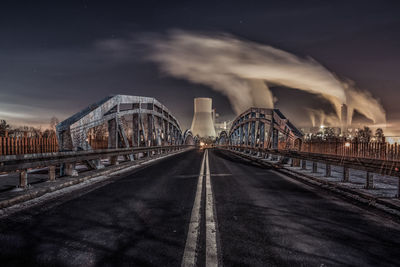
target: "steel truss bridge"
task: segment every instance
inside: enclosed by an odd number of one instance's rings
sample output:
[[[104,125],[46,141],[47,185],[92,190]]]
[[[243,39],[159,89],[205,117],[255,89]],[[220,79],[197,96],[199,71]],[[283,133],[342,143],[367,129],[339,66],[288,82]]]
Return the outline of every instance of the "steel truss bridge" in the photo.
[[[59,152],[27,155],[12,155],[0,157],[0,172],[20,171],[20,187],[27,187],[27,168],[49,167],[49,180],[55,179],[55,169],[59,166],[61,176],[74,174],[76,162],[84,163],[91,169],[104,169],[101,159],[108,159],[111,165],[118,164],[122,157],[124,161],[133,161],[145,157],[149,157],[199,144],[199,140],[193,136],[190,130],[182,131],[178,121],[165,106],[154,98],[123,95],[116,95],[107,97],[79,112],[57,125],[57,134],[59,141]],[[326,164],[326,176],[330,176],[332,165],[343,166],[343,181],[348,181],[349,168],[367,171],[366,188],[373,188],[373,173],[377,173],[399,177],[400,162],[395,160],[387,160],[315,153],[302,151],[303,135],[278,109],[270,109],[253,107],[240,114],[233,122],[230,130],[221,132],[217,140],[217,147],[254,156],[254,160],[270,158],[279,160],[279,165],[291,161],[293,165],[305,167],[307,161],[313,162],[313,169],[317,169],[316,164],[321,163]]]

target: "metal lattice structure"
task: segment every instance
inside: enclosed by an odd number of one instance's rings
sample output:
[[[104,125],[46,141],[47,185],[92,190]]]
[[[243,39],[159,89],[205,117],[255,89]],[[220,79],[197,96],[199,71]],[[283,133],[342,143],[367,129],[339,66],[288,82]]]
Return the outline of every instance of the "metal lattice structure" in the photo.
[[[185,144],[193,144],[193,137],[190,131],[183,134],[178,121],[163,104],[154,98],[146,97],[123,95],[113,95],[105,98],[70,117],[57,125],[57,134],[59,141],[59,147],[60,151],[80,150],[89,150],[93,149],[91,145],[93,139],[97,132],[101,132],[102,140],[99,141],[105,141],[104,148],[143,147],[176,145]]]
[[[303,135],[278,109],[250,108],[241,114],[234,120],[231,128],[228,134],[225,132],[220,133],[219,143],[224,145],[223,140],[225,140],[225,144],[236,146],[245,147],[273,149],[291,149],[300,146]]]

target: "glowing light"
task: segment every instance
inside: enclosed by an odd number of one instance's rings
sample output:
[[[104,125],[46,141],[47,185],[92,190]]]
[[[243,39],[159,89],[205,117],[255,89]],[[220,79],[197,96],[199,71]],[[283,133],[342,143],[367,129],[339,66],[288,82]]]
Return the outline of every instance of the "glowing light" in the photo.
[[[350,143],[348,142],[346,142],[345,145],[345,147],[350,147]]]
[[[200,146],[204,146],[206,144],[204,142],[200,142]]]
[[[326,126],[323,125],[321,125],[320,128],[322,129]]]

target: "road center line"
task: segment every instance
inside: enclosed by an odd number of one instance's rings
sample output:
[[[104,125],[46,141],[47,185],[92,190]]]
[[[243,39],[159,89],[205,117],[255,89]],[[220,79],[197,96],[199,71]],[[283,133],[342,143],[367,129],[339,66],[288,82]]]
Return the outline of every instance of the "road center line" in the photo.
[[[197,243],[200,231],[200,224],[201,216],[200,212],[202,193],[203,178],[204,168],[207,151],[207,149],[203,155],[197,186],[195,199],[191,215],[184,253],[181,266],[183,267],[196,266],[197,250]]]
[[[217,246],[217,242],[216,235],[217,230],[214,213],[214,202],[210,178],[210,170],[209,165],[208,150],[206,150],[206,202],[205,206],[206,228],[206,267],[214,266],[218,266]]]

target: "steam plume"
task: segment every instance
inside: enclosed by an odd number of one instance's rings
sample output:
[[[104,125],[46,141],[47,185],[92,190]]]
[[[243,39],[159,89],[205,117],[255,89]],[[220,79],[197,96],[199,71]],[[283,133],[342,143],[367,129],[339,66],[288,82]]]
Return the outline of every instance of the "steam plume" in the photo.
[[[180,31],[173,31],[166,35],[147,36],[141,39],[151,50],[149,60],[157,62],[165,73],[172,76],[185,79],[192,82],[209,86],[227,96],[235,112],[239,113],[252,106],[272,108],[274,104],[273,96],[267,85],[280,85],[304,91],[321,96],[331,102],[336,110],[336,114],[340,119],[340,110],[341,104],[346,103],[349,108],[349,115],[355,109],[375,123],[386,123],[385,112],[379,102],[367,92],[356,90],[351,83],[342,81],[316,61],[310,58],[301,58],[289,53],[272,47],[238,39],[226,34],[203,34]]]

